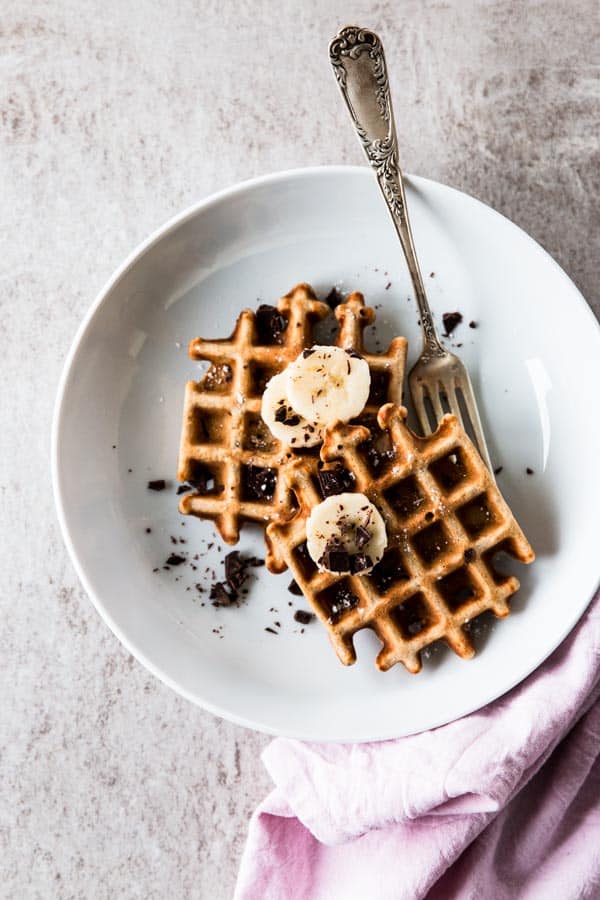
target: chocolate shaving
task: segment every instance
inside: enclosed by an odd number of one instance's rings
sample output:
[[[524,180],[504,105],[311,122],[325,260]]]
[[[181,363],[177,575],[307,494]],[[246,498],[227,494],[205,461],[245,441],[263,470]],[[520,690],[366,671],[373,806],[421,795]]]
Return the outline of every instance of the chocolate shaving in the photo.
[[[158,480],[149,481],[147,485],[147,489],[154,491],[163,491],[166,487],[166,483],[165,479],[156,479]]]
[[[298,425],[300,422],[300,416],[284,403],[281,403],[281,405],[277,407],[274,417],[276,422],[292,427]],[[308,439],[306,435],[304,439]]]
[[[361,549],[370,541],[371,537],[370,532],[365,528],[361,525],[357,525],[355,532],[355,540],[357,549]]]
[[[233,591],[228,591],[224,582],[217,582],[211,586],[209,597],[213,602],[213,606],[218,607],[229,607],[237,598],[237,594]]]

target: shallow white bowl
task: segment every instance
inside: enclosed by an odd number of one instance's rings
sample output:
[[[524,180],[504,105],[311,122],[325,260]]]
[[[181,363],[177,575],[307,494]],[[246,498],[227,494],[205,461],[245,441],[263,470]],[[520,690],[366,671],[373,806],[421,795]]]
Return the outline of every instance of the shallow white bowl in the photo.
[[[587,606],[596,584],[600,429],[594,411],[600,377],[600,339],[596,320],[569,278],[533,240],[506,219],[471,197],[422,178],[409,179],[408,198],[418,252],[438,324],[444,311],[461,310],[465,320],[452,337],[473,376],[494,463],[504,467],[498,482],[538,554],[536,564],[520,574],[522,584],[509,618],[480,631],[478,657],[464,662],[445,649],[434,652],[417,677],[398,667],[383,675],[373,666],[378,641],[370,631],[357,636],[358,664],[346,669],[339,664],[322,629],[314,622],[301,633],[292,612],[307,605],[285,590],[290,578],[259,571],[247,603],[238,609],[214,609],[192,585],[211,582],[206,566],[221,572],[222,541],[215,540],[212,524],[178,516],[174,484],[184,384],[200,370],[185,354],[189,338],[228,336],[241,308],[272,301],[304,279],[324,294],[335,283],[344,290],[361,289],[378,310],[378,334],[383,344],[396,333],[408,336],[411,364],[420,348],[415,306],[402,253],[370,170],[339,166],[286,172],[242,184],[202,201],[161,228],[130,256],[99,295],[74,340],[60,385],[53,431],[53,474],[57,508],[65,540],[81,581],[103,618],[133,655],[176,691],[217,714],[253,728],[315,740],[373,740],[403,735],[446,723],[492,701],[532,672],[569,632]],[[193,564],[166,571],[161,568],[173,548],[171,536],[188,540],[177,548],[202,557]],[[257,528],[244,530],[239,549],[261,554],[262,536]],[[171,488],[158,494],[146,489],[148,479],[171,478]],[[264,631],[278,621],[277,635]]]

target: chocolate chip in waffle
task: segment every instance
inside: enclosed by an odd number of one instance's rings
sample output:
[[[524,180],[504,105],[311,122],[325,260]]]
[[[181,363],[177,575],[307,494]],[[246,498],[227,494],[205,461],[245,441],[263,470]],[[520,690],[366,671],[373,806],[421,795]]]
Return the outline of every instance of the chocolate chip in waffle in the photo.
[[[208,360],[212,364],[200,382],[187,382],[178,470],[178,480],[190,483],[194,490],[182,496],[179,507],[182,513],[212,519],[226,543],[236,543],[243,521],[266,522],[292,513],[291,496],[281,475],[281,465],[290,451],[271,434],[261,417],[261,399],[267,381],[294,360],[302,350],[314,344],[314,326],[330,312],[329,307],[318,300],[309,284],[299,284],[280,300],[276,307],[262,307],[256,312],[246,310],[240,315],[233,335],[227,340],[192,340],[189,351],[193,360]],[[367,404],[358,421],[371,424],[380,405],[387,400],[400,402],[406,355],[406,339],[396,336],[385,354],[369,353],[364,348],[364,329],[375,320],[374,310],[366,306],[362,293],[354,292],[335,309],[339,325],[336,344],[364,355],[371,371],[371,390]],[[304,457],[316,472],[318,456],[309,451]]]
[[[383,645],[376,664],[383,671],[400,662],[413,674],[421,670],[420,651],[442,638],[463,659],[473,657],[474,649],[466,625],[489,609],[499,618],[509,614],[508,598],[520,587],[515,576],[501,574],[494,562],[501,551],[526,564],[535,556],[479,454],[454,415],[445,415],[435,433],[424,439],[413,434],[405,424],[406,410],[388,403],[377,414],[381,430],[377,437],[362,426],[337,425],[328,431],[320,453],[327,472],[337,466],[351,475],[355,491],[362,493],[378,508],[386,524],[388,545],[382,560],[366,575],[342,575],[319,571],[306,549],[306,522],[312,508],[323,499],[323,493],[309,466],[299,459],[288,462],[284,475],[299,507],[291,519],[269,524],[265,538],[275,566],[288,567],[319,619],[324,623],[339,660],[348,665],[356,660],[352,637],[363,628],[372,628]]]

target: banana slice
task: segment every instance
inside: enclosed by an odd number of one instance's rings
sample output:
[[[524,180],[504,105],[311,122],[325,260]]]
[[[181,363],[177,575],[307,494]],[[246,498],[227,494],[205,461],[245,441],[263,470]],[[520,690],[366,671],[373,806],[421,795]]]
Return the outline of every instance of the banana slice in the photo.
[[[387,543],[385,524],[377,508],[361,493],[343,493],[329,497],[313,508],[307,521],[307,546],[309,554],[320,570],[335,573],[367,574],[383,556]]]
[[[322,427],[308,421],[291,407],[286,394],[287,382],[286,373],[282,372],[272,377],[267,384],[263,395],[261,409],[261,416],[273,435],[285,445],[298,449],[302,447],[311,447],[322,442],[323,438],[323,431]]]
[[[318,345],[304,351],[285,371],[287,378],[287,397],[292,408],[306,419],[324,426],[338,421],[346,422],[357,416],[366,404],[370,389],[370,369],[365,359],[339,347]]]

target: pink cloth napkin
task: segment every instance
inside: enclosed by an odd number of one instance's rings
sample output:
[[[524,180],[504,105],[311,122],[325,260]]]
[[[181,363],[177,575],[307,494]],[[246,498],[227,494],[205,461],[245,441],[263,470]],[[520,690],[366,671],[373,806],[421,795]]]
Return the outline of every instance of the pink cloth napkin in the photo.
[[[314,744],[276,738],[262,757],[276,787],[253,815],[236,887],[236,900],[328,900],[364,898],[403,900],[463,898],[583,900],[600,896],[600,593],[571,635],[539,669],[513,691],[482,710],[436,730],[388,742],[356,745]]]

